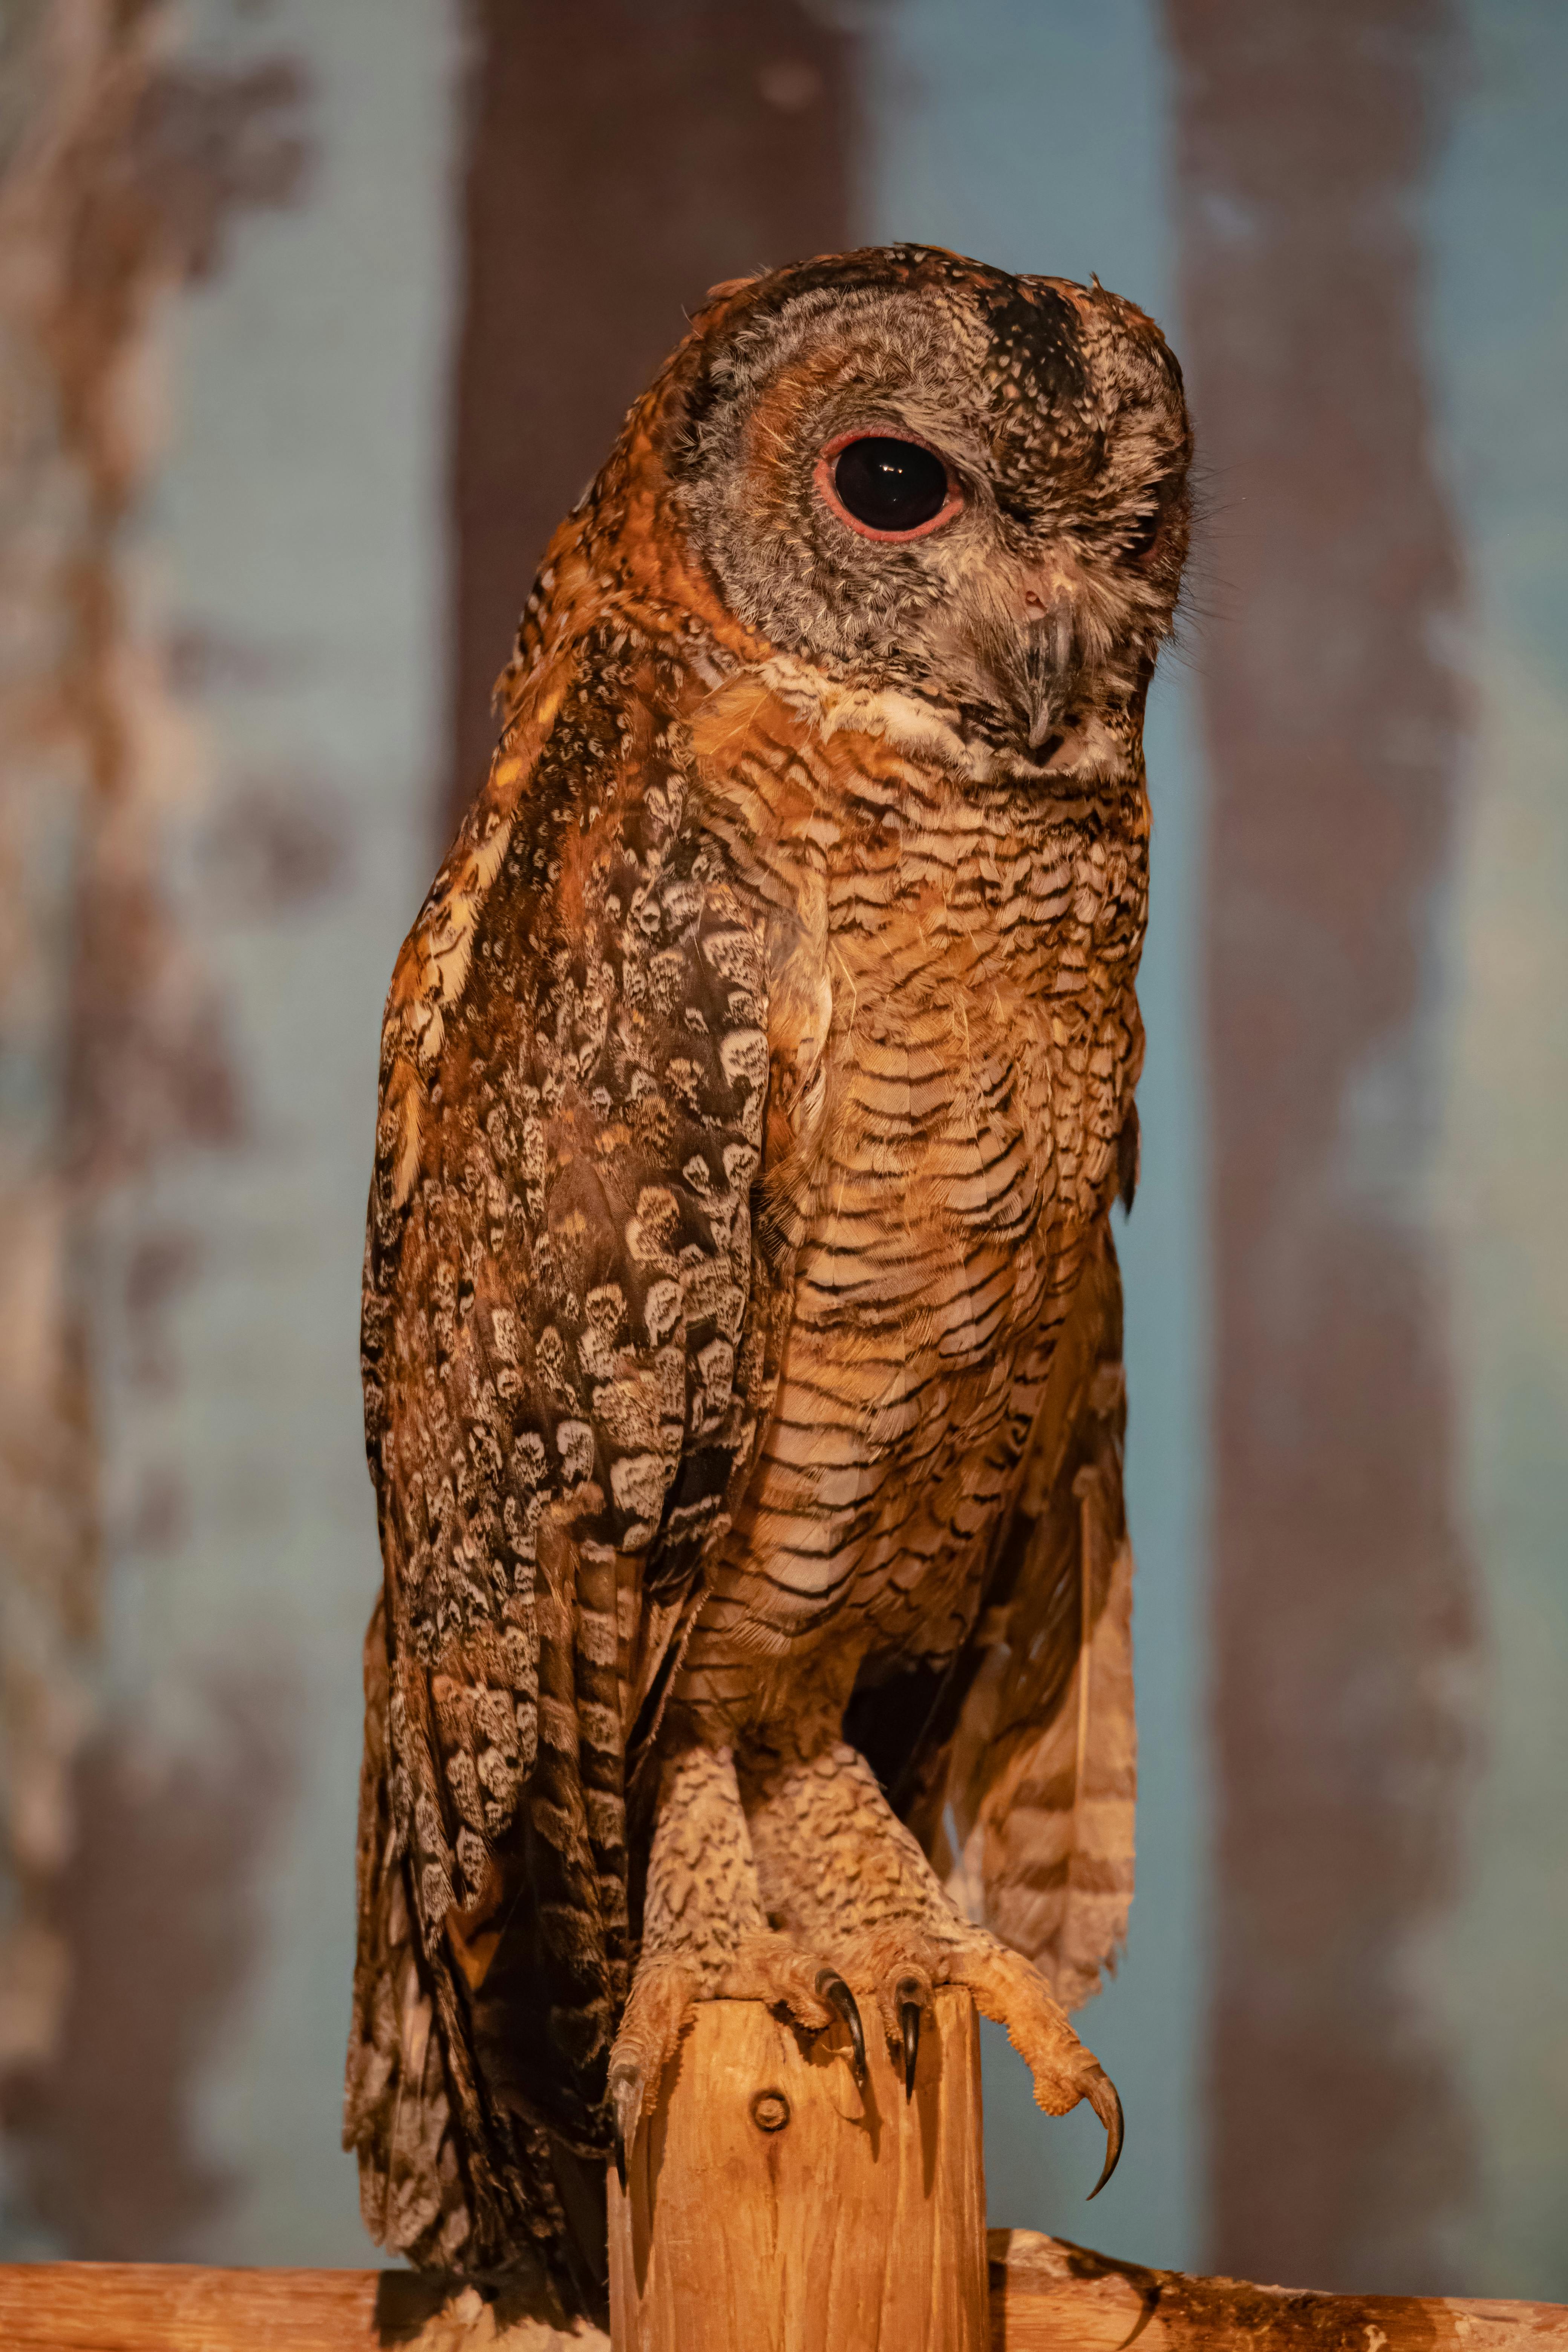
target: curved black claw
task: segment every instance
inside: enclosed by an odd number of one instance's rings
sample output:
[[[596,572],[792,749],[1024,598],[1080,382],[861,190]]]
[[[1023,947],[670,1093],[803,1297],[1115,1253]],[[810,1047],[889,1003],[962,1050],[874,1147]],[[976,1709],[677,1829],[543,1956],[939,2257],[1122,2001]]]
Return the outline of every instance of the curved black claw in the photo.
[[[642,2104],[642,2081],[634,2071],[617,2071],[612,2074],[610,2083],[614,2157],[620,2188],[624,2195],[626,2189],[628,2146],[634,2140]]]
[[[858,2087],[864,2089],[868,2077],[868,2069],[863,2027],[853,1992],[844,1979],[835,1969],[825,1968],[819,1970],[816,1981],[816,1990],[837,2012],[847,2027],[852,2047],[852,2067]]]
[[[901,2034],[906,2102],[911,2100],[915,2083],[922,2009],[918,1982],[911,1979],[904,1979],[898,1987],[899,2012]]]
[[[1122,2148],[1124,2131],[1122,2109],[1114,2084],[1099,2070],[1087,2095],[1107,2133],[1107,2150],[1101,2173],[1087,2201],[1091,2201],[1108,2183],[1115,2171]]]

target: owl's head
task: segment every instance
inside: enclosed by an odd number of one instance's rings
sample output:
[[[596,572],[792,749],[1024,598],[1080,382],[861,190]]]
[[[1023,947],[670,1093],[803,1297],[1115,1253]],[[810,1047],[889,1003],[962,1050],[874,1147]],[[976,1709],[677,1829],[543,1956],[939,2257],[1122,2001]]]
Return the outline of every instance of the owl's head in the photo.
[[[1136,718],[1159,646],[1172,625],[1187,540],[1190,435],[1179,368],[1157,328],[1139,309],[1098,287],[1004,273],[929,247],[889,247],[824,258],[716,290],[669,384],[664,462],[688,551],[752,636],[836,679],[919,697],[968,734],[1046,765],[1099,719]]]

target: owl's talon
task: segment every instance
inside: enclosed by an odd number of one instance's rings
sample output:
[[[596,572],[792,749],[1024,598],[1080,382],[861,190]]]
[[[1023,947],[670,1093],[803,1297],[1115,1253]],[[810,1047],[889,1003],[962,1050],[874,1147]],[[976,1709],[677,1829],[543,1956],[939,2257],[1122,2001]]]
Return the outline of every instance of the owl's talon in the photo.
[[[1106,2131],[1107,2147],[1102,2171],[1087,2201],[1091,2201],[1108,2183],[1115,2171],[1122,2149],[1124,2128],[1122,2111],[1118,2093],[1109,2077],[1097,2068],[1095,2077],[1085,2093]]]
[[[633,2067],[612,2068],[610,2081],[614,2155],[619,2186],[624,2195],[626,2188],[628,2151],[634,2143],[643,2105],[644,2084],[640,2072]]]
[[[858,2087],[863,2090],[868,2079],[868,2064],[862,2022],[855,1997],[848,1984],[836,1969],[825,1967],[817,1971],[815,1990],[840,2017],[848,2030],[852,2049],[852,2069]]]
[[[898,1988],[906,2103],[912,2099],[915,2082],[922,2009],[918,1983],[911,1977],[901,1979]]]

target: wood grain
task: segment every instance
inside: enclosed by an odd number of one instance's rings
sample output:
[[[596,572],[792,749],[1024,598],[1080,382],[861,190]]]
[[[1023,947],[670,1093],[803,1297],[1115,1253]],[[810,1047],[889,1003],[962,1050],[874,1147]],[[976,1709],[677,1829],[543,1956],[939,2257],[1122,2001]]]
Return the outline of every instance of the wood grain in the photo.
[[[405,2273],[224,2270],[154,2265],[64,2263],[0,2266],[0,2344],[6,2352],[609,2352],[609,2339],[589,2327],[572,2334],[526,2314],[505,2297]],[[1117,2352],[1136,2338],[1141,2352],[1568,2352],[1568,2307],[1521,2302],[1339,2296],[1144,2269],[1026,2231],[990,2232],[990,2352]],[[876,2336],[839,2336],[836,2352],[861,2352]]]
[[[1568,2346],[1568,2306],[1521,2302],[1337,2295],[1153,2270],[1121,2263],[1030,2231],[990,2232],[993,2352],[1118,2352],[1136,2336],[1140,2352],[1433,2352],[1433,2347],[1464,2347],[1464,2352],[1529,2352]]]
[[[0,2265],[0,2345],[5,2352],[486,2352],[495,2345],[512,2352],[608,2352],[609,2339],[593,2327],[566,2332],[520,2309],[508,2296],[406,2272],[208,2269],[191,2266],[107,2263]]]
[[[978,2034],[968,1994],[941,1990],[922,2039],[912,2101],[867,2004],[868,2079],[863,2095],[856,2089],[840,2032],[805,2042],[756,2002],[711,2002],[699,2011],[632,2158],[626,2197],[610,2183],[611,2315],[616,2352],[983,2352],[988,2341]]]

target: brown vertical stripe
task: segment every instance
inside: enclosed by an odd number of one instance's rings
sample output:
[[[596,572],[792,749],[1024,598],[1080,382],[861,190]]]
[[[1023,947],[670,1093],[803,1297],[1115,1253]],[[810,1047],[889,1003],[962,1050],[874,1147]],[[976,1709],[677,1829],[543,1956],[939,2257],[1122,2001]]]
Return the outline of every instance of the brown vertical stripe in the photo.
[[[1226,2270],[1346,2289],[1439,2289],[1441,2219],[1466,2180],[1465,2120],[1407,1968],[1413,1939],[1448,1896],[1462,1759],[1447,1672],[1471,1639],[1470,1579],[1448,1510],[1452,1414],[1437,1270],[1416,1218],[1427,1119],[1420,1024],[1435,898],[1448,856],[1460,719],[1440,632],[1456,602],[1456,548],[1430,453],[1415,223],[1450,26],[1438,0],[1167,0],[1178,68],[1185,352],[1214,505],[1211,622],[1200,652],[1213,776],[1207,985],[1216,1260],[1215,1702],[1221,1790],[1214,2023],[1215,2262]]]
[[[447,830],[481,781],[494,737],[489,698],[549,533],[606,456],[625,409],[684,331],[685,320],[710,282],[842,245],[847,240],[848,43],[797,0],[479,0],[465,207],[464,299],[454,412],[455,604],[451,675],[453,767],[442,798]]]

